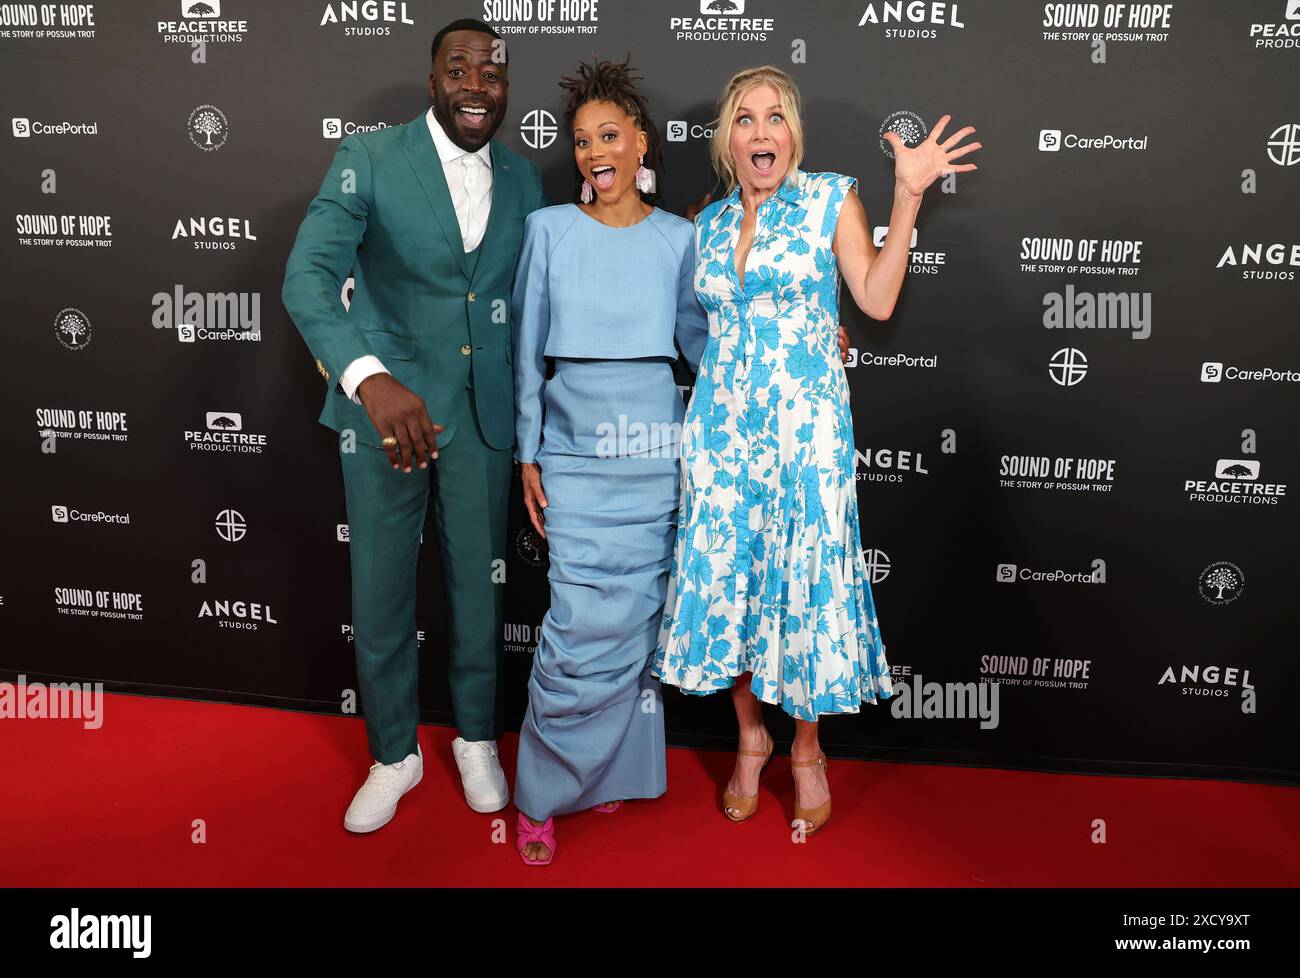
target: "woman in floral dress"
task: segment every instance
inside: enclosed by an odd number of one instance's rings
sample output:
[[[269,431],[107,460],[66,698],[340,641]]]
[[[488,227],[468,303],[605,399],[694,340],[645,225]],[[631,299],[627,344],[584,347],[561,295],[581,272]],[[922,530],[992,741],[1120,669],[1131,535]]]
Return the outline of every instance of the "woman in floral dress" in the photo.
[[[938,143],[945,115],[921,144],[911,149],[892,131],[885,136],[896,156],[894,202],[886,244],[875,249],[853,176],[800,170],[803,147],[798,91],[785,72],[766,66],[737,73],[724,89],[712,147],[714,163],[731,193],[706,207],[696,219],[696,292],[709,317],[709,338],[685,422],[678,530],[665,610],[654,658],[654,675],[688,693],[704,694],[730,688],[740,728],[740,754],[724,798],[724,814],[741,822],[757,808],[758,775],[772,748],[759,701],[779,706],[797,721],[791,756],[796,788],[795,828],[811,835],[830,818],[830,796],[818,734],[819,716],[859,712],[859,704],[893,695],[885,651],[861,551],[849,391],[837,344],[841,276],[858,307],[876,321],[890,318],[905,273],[908,247],[923,192],[941,174],[976,169],[949,161],[981,146],[979,142],[954,149],[969,127]]]

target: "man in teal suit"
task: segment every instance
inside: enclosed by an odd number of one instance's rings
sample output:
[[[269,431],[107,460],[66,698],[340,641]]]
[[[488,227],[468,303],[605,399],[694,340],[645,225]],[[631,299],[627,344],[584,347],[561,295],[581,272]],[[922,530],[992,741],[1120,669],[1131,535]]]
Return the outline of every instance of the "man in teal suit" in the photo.
[[[391,821],[401,796],[421,779],[423,762],[418,743],[416,572],[420,536],[431,489],[445,578],[450,638],[449,676],[458,736],[453,747],[468,802],[476,811],[497,811],[508,803],[508,790],[496,754],[496,685],[501,662],[503,619],[502,573],[515,436],[510,295],[526,215],[546,204],[537,167],[492,139],[505,114],[508,88],[504,44],[493,29],[477,20],[458,20],[434,36],[429,84],[433,108],[405,124],[344,138],[299,230],[287,267],[282,300],[306,342],[328,387],[320,422],[339,432],[351,551],[353,632],[363,711],[374,764],[344,817],[348,830],[368,833]],[[356,282],[349,309],[340,295],[350,273]]]

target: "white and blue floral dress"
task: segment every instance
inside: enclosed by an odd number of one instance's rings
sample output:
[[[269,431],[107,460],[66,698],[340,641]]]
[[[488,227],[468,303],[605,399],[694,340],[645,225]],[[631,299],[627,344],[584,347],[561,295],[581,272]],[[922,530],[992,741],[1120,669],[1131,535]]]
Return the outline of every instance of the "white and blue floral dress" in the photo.
[[[841,174],[800,170],[759,206],[742,287],[734,258],[744,209],[739,190],[703,209],[696,221],[695,291],[709,318],[709,335],[682,436],[682,479],[677,532],[664,613],[653,661],[653,675],[689,693],[704,694],[731,687],[738,676],[752,672],[752,693],[797,718],[812,721],[822,714],[859,713],[859,704],[892,696],[889,669],[861,549],[855,478],[854,437],[847,382],[838,347],[840,276],[831,245],[841,205],[856,179]]]

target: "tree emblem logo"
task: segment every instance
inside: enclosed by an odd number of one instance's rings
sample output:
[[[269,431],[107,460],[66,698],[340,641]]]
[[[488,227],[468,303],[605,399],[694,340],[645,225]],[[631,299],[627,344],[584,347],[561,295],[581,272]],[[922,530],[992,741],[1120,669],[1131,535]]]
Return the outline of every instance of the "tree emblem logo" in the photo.
[[[88,346],[94,333],[89,320],[80,310],[73,308],[65,308],[56,315],[54,322],[55,336],[64,347],[71,350],[81,350]]]
[[[886,132],[892,131],[898,135],[908,147],[916,147],[928,137],[928,128],[920,116],[909,110],[896,110],[886,116],[879,127],[878,136],[881,150],[890,159],[894,158],[893,146],[884,138]]]
[[[242,414],[234,412],[206,412],[206,425],[209,430],[224,431],[242,431]]]
[[[229,133],[228,121],[219,108],[209,104],[197,106],[190,114],[187,125],[187,130],[194,145],[205,152],[215,151],[223,147],[226,143]]]
[[[544,539],[529,526],[524,526],[516,536],[516,552],[518,556],[528,567],[540,568],[547,563],[548,548]]]
[[[1209,565],[1201,572],[1198,583],[1199,592],[1207,603],[1218,606],[1229,604],[1241,595],[1245,582],[1244,574],[1237,565],[1224,561],[1219,561]]]

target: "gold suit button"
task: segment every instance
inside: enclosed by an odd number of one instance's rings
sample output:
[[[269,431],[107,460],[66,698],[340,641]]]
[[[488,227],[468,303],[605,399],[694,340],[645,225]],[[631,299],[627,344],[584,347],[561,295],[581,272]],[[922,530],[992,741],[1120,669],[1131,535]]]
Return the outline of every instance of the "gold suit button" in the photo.
[[[471,354],[471,349],[470,345],[466,344],[459,349],[462,354],[467,356]]]
[[[472,290],[471,292],[469,292],[467,297],[469,302],[473,302],[477,299],[475,294]]]

